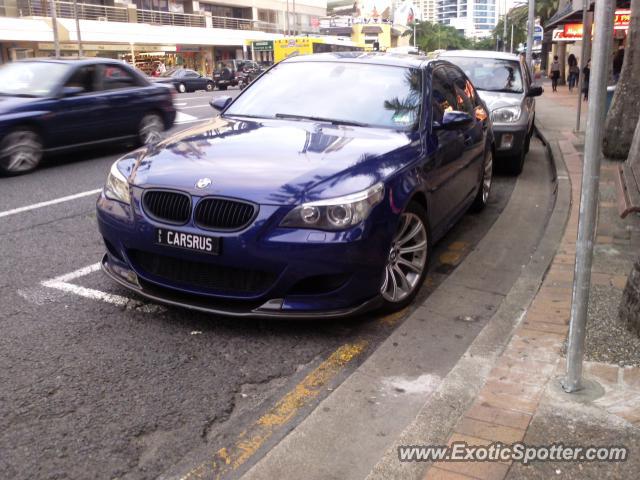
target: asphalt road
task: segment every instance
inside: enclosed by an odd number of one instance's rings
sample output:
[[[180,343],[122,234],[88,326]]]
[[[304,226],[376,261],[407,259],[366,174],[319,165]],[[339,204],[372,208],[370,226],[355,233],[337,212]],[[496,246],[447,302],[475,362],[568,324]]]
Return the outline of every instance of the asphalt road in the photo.
[[[101,188],[110,164],[127,149],[110,148],[50,160],[46,166],[27,176],[0,179],[0,387],[0,477],[14,479],[157,478],[207,451],[220,451],[344,345],[366,345],[351,361],[340,363],[327,381],[323,393],[310,400],[294,421],[298,421],[366,358],[402,320],[401,316],[385,317],[375,313],[351,320],[294,322],[228,319],[177,309],[153,306],[138,299],[119,301],[130,294],[93,269],[104,251],[95,223],[95,189]],[[515,178],[496,176],[489,207],[480,215],[466,215],[435,249],[430,272],[416,304],[430,294],[478,242],[505,208],[515,183]],[[210,96],[238,93],[233,90],[222,92],[177,95],[178,131],[213,114],[208,102]],[[89,193],[67,201],[7,214],[15,209],[84,192]],[[274,434],[275,440],[295,425],[288,424]],[[247,466],[258,458],[246,458]],[[540,156],[543,148],[532,148]]]

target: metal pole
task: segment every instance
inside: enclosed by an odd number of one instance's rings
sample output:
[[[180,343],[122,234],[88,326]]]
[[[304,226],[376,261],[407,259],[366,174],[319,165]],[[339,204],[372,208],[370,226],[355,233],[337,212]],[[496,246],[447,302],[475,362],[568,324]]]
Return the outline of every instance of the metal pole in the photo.
[[[503,34],[502,38],[503,42],[503,52],[506,52],[506,48],[507,28],[507,22],[508,18],[506,10],[506,3],[505,5],[505,12],[503,18]]]
[[[416,23],[414,20],[413,27],[413,43],[414,49],[416,46]]]
[[[132,66],[135,67],[135,59],[134,44],[132,41],[130,44],[131,58]]]
[[[77,33],[78,47],[78,56],[81,57],[83,56],[83,49],[81,35],[80,25],[77,8],[77,0],[73,0],[74,8],[74,13]]]
[[[513,53],[513,48],[514,30],[514,25],[512,22],[511,27],[511,32],[510,49],[510,53]]]
[[[535,0],[529,0],[528,7],[528,22],[527,43],[526,58],[526,62],[530,69],[533,75],[533,51],[533,43],[535,24]]]
[[[589,22],[590,17],[588,12],[590,0],[583,0],[583,35],[581,49],[580,68],[578,84],[578,91],[577,112],[575,132],[579,132],[581,129],[581,116],[582,96],[582,92],[584,84],[584,68],[587,63],[588,45],[591,41],[591,35],[592,25],[590,21]]]
[[[296,9],[295,0],[292,0],[293,18],[293,31],[294,35],[297,35],[297,20]]]
[[[599,182],[602,140],[606,113],[606,93],[609,65],[609,53],[612,47],[615,0],[600,0],[596,3],[594,20],[596,28],[590,82],[590,107],[588,111],[580,205],[571,314],[567,353],[567,376],[562,382],[563,389],[569,393],[576,392],[582,388],[582,366],[590,288],[591,269],[593,256],[593,240],[595,236],[599,190]]]
[[[290,27],[289,8],[289,0],[287,0],[286,3],[286,27],[287,35],[290,35]]]
[[[55,0],[50,0],[50,7],[52,22],[52,27],[54,40],[54,44],[55,56],[56,58],[60,57],[60,48],[58,31],[56,7]]]

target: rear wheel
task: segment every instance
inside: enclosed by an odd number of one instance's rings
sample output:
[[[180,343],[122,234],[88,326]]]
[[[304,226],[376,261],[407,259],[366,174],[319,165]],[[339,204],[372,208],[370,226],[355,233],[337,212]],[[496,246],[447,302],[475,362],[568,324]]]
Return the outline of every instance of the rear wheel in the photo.
[[[19,128],[10,132],[4,137],[0,143],[0,173],[7,175],[16,175],[29,172],[35,169],[41,162],[43,151],[42,141],[36,132],[27,128]]]
[[[391,243],[380,290],[384,303],[384,308],[391,310],[398,310],[409,304],[417,294],[426,276],[430,246],[428,221],[425,209],[418,202],[411,202],[401,215],[397,230]]]
[[[478,190],[478,192],[471,207],[471,211],[478,212],[482,210],[486,207],[491,189],[493,174],[493,154],[490,148],[485,154],[482,180]]]
[[[186,91],[186,86],[182,83],[180,83],[177,88],[180,93],[185,93]]]
[[[211,82],[207,82],[206,87],[206,91],[210,92],[213,91],[214,87],[214,84]]]
[[[138,136],[139,138],[139,142],[143,145],[148,145],[161,140],[164,129],[164,125],[161,117],[155,113],[148,113],[143,118],[140,124]]]

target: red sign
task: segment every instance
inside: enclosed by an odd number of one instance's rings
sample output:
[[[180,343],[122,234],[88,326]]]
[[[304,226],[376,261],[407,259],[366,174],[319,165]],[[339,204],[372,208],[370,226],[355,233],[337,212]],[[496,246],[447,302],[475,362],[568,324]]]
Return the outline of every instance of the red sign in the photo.
[[[621,30],[628,30],[630,22],[631,10],[624,10],[620,9],[615,11],[614,29]]]
[[[583,23],[573,23],[571,24],[565,24],[564,27],[563,38],[570,38],[581,39],[583,35]]]

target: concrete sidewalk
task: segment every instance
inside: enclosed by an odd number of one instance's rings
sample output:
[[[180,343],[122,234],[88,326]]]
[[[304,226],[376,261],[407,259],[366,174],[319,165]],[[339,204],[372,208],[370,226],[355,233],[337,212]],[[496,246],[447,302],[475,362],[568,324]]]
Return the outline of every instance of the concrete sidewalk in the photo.
[[[566,395],[558,386],[565,369],[564,344],[568,333],[581,183],[584,138],[572,132],[576,119],[577,93],[570,94],[566,88],[560,87],[558,93],[552,93],[549,87],[537,103],[537,126],[548,143],[558,167],[558,179],[569,178],[571,191],[571,207],[564,235],[541,287],[522,321],[497,361],[472,405],[458,421],[448,437],[448,442],[464,441],[471,445],[487,445],[497,441],[507,444],[522,441],[529,445],[548,445],[556,443],[581,446],[626,446],[629,450],[628,461],[620,463],[592,462],[540,462],[528,465],[493,462],[438,462],[427,467],[425,479],[605,478],[637,478],[640,467],[640,371],[638,359],[640,342],[617,323],[618,304],[634,259],[640,254],[640,219],[634,215],[623,221],[617,215],[614,176],[615,162],[604,160],[602,165],[597,235],[593,267],[586,356],[595,360],[586,362],[585,376],[603,387],[598,399],[581,399],[581,395]]]

